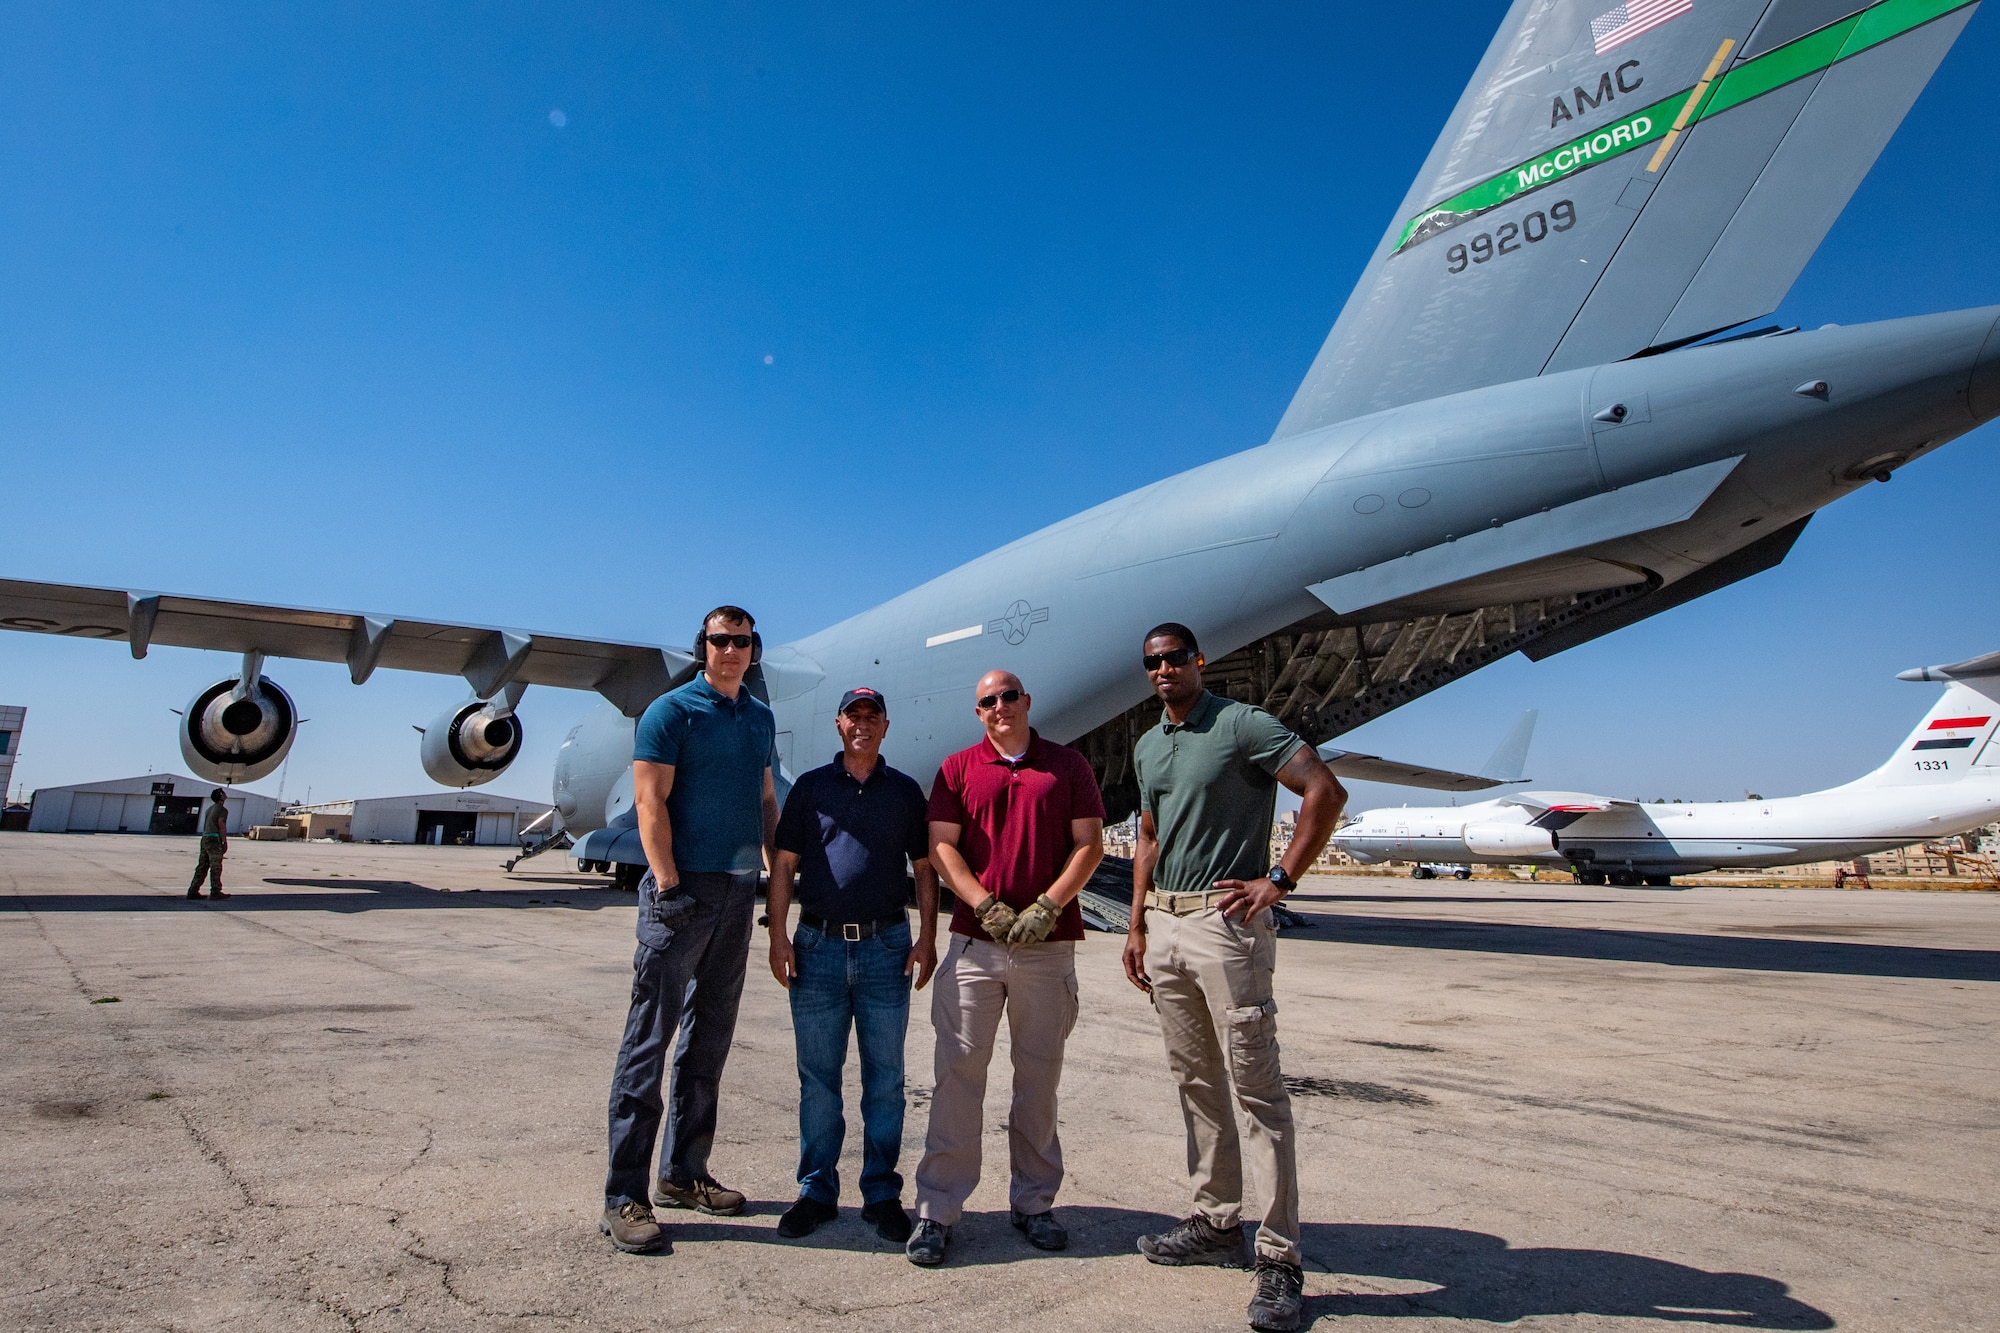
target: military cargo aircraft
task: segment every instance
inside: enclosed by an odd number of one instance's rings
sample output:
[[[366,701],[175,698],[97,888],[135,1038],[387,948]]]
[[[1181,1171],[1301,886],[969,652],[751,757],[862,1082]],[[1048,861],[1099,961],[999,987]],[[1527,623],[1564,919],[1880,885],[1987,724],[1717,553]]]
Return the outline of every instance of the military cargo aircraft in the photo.
[[[1341,828],[1332,841],[1364,864],[1400,859],[1423,865],[1530,864],[1570,869],[1582,883],[1667,886],[1674,875],[1731,867],[1762,868],[1851,858],[1969,831],[2000,816],[2000,652],[1953,664],[1905,671],[1899,679],[1949,682],[1946,691],[1886,761],[1871,773],[1842,786],[1794,797],[1717,803],[1648,804],[1573,792],[1525,792],[1454,808],[1389,808],[1366,811]]]
[[[1515,651],[1539,660],[1775,566],[1817,510],[2000,414],[2000,306],[1813,331],[1748,326],[1775,309],[1977,7],[1957,0],[1516,0],[1271,438],[1034,532],[859,615],[763,653],[750,685],[777,710],[780,781],[820,755],[842,690],[865,681],[889,697],[895,763],[926,781],[943,755],[977,738],[971,687],[986,668],[1008,667],[1032,686],[1038,729],[1090,757],[1115,821],[1136,805],[1130,743],[1158,714],[1136,659],[1142,633],[1161,619],[1189,623],[1210,651],[1210,687],[1263,705],[1316,745]],[[471,692],[423,731],[425,770],[450,786],[490,781],[521,751],[516,703],[530,684],[597,692],[606,702],[572,731],[558,757],[553,798],[584,862],[637,865],[629,761],[634,718],[697,667],[688,650],[376,613],[269,606],[132,590],[0,581],[0,627],[124,641],[137,658],[159,643],[241,653],[241,667],[192,699],[179,727],[189,768],[216,782],[244,782],[276,770],[296,732],[297,709],[262,669],[274,657],[345,662],[357,685],[383,667],[461,677]]]

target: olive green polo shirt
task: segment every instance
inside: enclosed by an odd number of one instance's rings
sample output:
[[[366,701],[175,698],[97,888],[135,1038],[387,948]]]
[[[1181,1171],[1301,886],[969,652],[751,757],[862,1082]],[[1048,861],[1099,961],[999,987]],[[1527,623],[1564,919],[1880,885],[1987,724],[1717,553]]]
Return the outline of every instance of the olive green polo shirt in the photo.
[[[1142,812],[1152,813],[1161,854],[1153,876],[1158,891],[1176,893],[1206,891],[1219,879],[1253,879],[1269,872],[1269,843],[1277,786],[1276,775],[1306,743],[1265,710],[1204,692],[1182,725],[1166,719],[1136,740],[1134,757]]]

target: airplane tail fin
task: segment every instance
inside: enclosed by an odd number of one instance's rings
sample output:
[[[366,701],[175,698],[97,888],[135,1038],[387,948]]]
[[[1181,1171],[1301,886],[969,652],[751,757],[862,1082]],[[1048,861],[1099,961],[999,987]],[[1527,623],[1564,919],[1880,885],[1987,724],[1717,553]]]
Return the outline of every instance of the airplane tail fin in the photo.
[[[1538,716],[1538,710],[1530,709],[1524,711],[1481,769],[1482,774],[1503,783],[1523,782],[1527,755]]]
[[[1949,680],[1948,688],[1884,764],[1854,785],[1893,786],[1952,783],[1981,772],[2000,776],[2000,740],[1995,734],[2000,728],[2000,669],[1993,674],[1970,675],[1967,680],[1940,674],[1903,673],[1904,678]],[[1940,673],[1949,668],[1931,668]]]
[[[1563,0],[1516,0],[1274,434],[1278,439],[1411,401],[1666,350],[1774,311],[1972,15],[1975,0]]]

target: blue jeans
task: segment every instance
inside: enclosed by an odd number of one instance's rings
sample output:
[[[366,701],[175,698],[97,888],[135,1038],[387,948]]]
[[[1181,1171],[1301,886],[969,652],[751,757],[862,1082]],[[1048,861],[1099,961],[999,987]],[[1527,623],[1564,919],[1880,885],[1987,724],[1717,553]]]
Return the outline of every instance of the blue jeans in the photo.
[[[907,921],[868,939],[850,942],[801,925],[794,937],[796,975],[789,990],[801,1086],[799,1194],[833,1206],[839,1197],[838,1162],[845,1134],[841,1080],[850,1028],[855,1032],[860,1057],[864,1146],[860,1187],[864,1204],[900,1198],[903,1181],[897,1170],[904,1124],[904,1050],[912,984],[904,972],[913,943]]]
[[[682,1187],[708,1174],[708,1159],[717,1125],[719,1082],[733,1037],[753,926],[757,873],[683,873],[679,890],[658,896],[650,869],[638,888],[638,935],[630,1009],[615,1069],[609,1105],[610,1164],[605,1187],[606,1208],[649,1202],[648,1175],[664,1109],[661,1093],[670,1048],[673,1067],[671,1102],[657,1173]]]

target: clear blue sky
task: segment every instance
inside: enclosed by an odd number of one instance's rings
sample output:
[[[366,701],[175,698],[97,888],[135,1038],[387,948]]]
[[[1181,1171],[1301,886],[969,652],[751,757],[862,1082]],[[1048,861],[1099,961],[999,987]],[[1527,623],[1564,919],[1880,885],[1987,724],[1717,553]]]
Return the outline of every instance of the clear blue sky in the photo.
[[[1497,23],[1504,6],[813,6],[8,5],[0,11],[0,421],[6,461],[0,573],[680,643],[718,600],[751,605],[774,643],[814,630],[1074,510],[1266,438]],[[1896,669],[2000,648],[1993,528],[2000,434],[1990,427],[1821,513],[1781,569],[1537,666],[1512,658],[1351,735],[1353,746],[1446,765],[1477,763],[1523,706],[1543,710],[1531,771],[1544,784],[1650,797],[1792,792],[1849,777],[1880,760],[1933,694],[1889,679]],[[2000,301],[2000,154],[1989,151],[2000,26],[1975,19],[1779,314],[1810,328]],[[30,708],[18,781],[28,787],[181,767],[167,711],[232,666],[221,656],[158,648],[143,664],[106,645],[0,634],[0,700]],[[387,674],[356,690],[337,666],[277,665],[307,717],[285,794],[325,797],[426,790],[411,730],[457,697],[454,681]],[[529,752],[494,789],[544,798],[553,748],[591,699],[544,689],[528,693]]]

